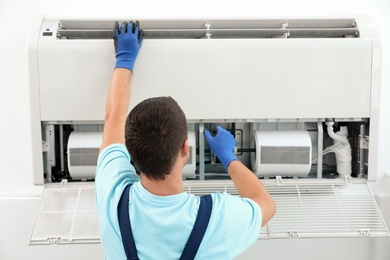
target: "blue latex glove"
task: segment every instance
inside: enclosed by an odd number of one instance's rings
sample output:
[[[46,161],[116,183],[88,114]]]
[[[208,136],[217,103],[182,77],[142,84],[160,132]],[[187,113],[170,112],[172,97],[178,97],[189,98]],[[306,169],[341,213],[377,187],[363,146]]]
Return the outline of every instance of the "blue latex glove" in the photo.
[[[234,153],[235,145],[236,147],[236,142],[234,138],[231,133],[219,126],[217,126],[217,132],[215,136],[213,136],[210,132],[206,130],[204,133],[207,140],[209,144],[210,148],[217,156],[227,171],[228,166],[231,162],[238,159]]]
[[[140,30],[140,26],[138,21],[134,24],[132,20],[130,23],[125,22],[124,21],[119,29],[119,24],[117,21],[114,30],[114,43],[116,55],[116,61],[115,68],[127,68],[133,72],[133,69],[135,61],[142,44],[143,38],[143,30]]]

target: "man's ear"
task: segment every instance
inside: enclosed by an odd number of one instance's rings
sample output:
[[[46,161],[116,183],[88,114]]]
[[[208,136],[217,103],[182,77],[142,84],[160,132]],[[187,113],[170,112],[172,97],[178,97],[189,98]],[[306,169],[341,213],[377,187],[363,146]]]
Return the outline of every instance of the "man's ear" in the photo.
[[[183,143],[182,147],[181,148],[181,154],[183,157],[187,157],[188,159],[190,152],[189,148],[189,144],[188,137]]]

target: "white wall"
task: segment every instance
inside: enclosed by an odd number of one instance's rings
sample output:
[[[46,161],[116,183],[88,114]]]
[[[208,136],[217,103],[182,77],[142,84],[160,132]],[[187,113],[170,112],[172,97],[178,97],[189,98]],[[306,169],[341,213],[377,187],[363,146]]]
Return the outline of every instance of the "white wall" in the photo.
[[[28,87],[27,58],[27,42],[32,18],[40,12],[43,12],[43,1],[25,1],[21,0],[11,1],[0,0],[0,29],[4,34],[1,36],[0,61],[1,88],[2,92],[0,96],[1,112],[1,120],[0,135],[2,147],[0,154],[0,196],[21,196],[35,194],[40,190],[32,185],[32,177],[30,168],[32,164],[31,159],[32,154],[30,132],[29,102]]]
[[[381,99],[380,132],[380,147],[379,162],[380,160],[379,169],[380,173],[390,174],[390,165],[388,160],[389,156],[390,138],[390,72],[389,74],[390,68],[390,1],[386,0],[373,0],[373,7],[372,14],[375,18],[380,29],[382,49],[382,76]],[[390,190],[389,186],[387,190]]]

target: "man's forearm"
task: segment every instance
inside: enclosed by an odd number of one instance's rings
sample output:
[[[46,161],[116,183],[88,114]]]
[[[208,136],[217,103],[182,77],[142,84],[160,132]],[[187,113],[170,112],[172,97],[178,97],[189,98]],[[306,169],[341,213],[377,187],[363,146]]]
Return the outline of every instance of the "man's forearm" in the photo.
[[[127,116],[130,99],[130,84],[132,73],[130,70],[122,68],[118,68],[114,70],[110,85],[109,90],[107,101],[106,110],[105,120],[110,119],[117,119],[124,122]]]
[[[233,181],[240,196],[244,198],[249,198],[255,201],[260,206],[263,211],[263,221],[262,226],[267,223],[270,218],[275,214],[276,207],[274,202],[272,198],[264,186],[254,173],[250,171],[247,167],[240,162],[236,160],[230,163],[227,170],[230,176]]]
[[[124,128],[126,117],[127,117],[130,99],[130,84],[132,73],[130,70],[122,68],[116,68],[113,73],[110,85],[109,90],[107,101],[105,119],[105,128],[101,150],[108,145],[114,143],[125,143],[124,134]]]
[[[238,192],[241,197],[254,198],[259,195],[259,192],[263,191],[266,195],[268,193],[263,186],[259,179],[246,167],[239,161],[235,160],[230,163],[227,170],[236,187]]]

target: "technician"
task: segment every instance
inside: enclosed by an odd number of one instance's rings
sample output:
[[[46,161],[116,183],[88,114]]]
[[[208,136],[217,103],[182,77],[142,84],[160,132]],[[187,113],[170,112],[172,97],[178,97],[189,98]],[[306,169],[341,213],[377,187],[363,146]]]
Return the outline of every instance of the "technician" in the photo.
[[[127,116],[130,99],[130,85],[135,61],[143,41],[143,33],[138,22],[116,24],[114,31],[114,38],[116,61],[107,99],[103,140],[99,155],[96,176],[96,196],[101,242],[106,259],[175,259],[231,259],[239,255],[257,240],[261,227],[267,223],[275,213],[276,208],[273,200],[258,178],[234,156],[235,140],[229,132],[219,126],[216,136],[205,130],[205,135],[211,150],[217,155],[233,181],[241,197],[217,192],[201,198],[183,191],[182,171],[189,158],[186,117],[178,104],[170,97],[151,98],[139,103]],[[141,176],[137,175],[131,163],[131,158],[140,170]]]

